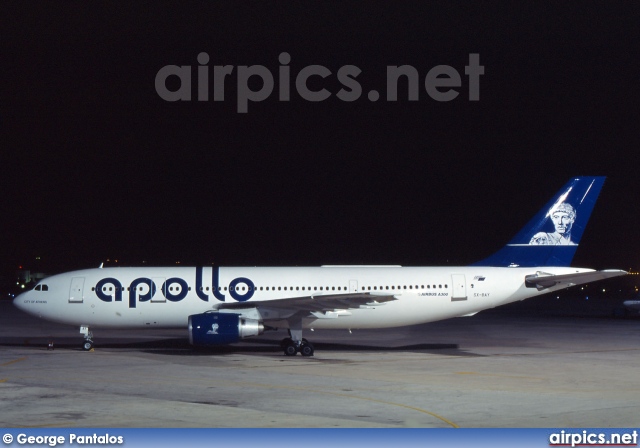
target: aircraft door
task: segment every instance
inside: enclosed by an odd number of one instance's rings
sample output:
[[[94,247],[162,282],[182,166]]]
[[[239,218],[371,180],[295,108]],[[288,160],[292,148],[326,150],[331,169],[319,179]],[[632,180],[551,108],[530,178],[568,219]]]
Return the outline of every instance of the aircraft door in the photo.
[[[352,293],[356,293],[358,290],[358,281],[356,280],[349,280],[349,292]]]
[[[72,277],[71,284],[69,296],[69,303],[83,303],[83,297],[84,277]]]
[[[463,301],[467,300],[466,282],[465,275],[461,274],[452,274],[452,290],[451,301]]]

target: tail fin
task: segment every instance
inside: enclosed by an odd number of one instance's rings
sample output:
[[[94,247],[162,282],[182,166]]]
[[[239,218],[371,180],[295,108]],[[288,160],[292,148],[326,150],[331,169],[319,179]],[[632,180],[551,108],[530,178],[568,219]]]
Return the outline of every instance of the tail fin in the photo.
[[[480,266],[517,266],[526,267],[549,266],[569,266],[577,248],[596,201],[604,183],[605,177],[577,177],[570,180],[520,232],[503,248],[491,256],[473,265]]]

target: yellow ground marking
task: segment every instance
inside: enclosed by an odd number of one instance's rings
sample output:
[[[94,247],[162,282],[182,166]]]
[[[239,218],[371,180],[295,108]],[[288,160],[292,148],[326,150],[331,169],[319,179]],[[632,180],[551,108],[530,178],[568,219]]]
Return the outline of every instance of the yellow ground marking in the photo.
[[[0,363],[0,367],[7,366],[11,364],[26,360],[27,358],[28,357],[24,357],[11,361],[1,364]]]
[[[259,388],[297,390],[346,398],[357,399],[387,405],[399,407],[419,412],[433,417],[449,425],[454,428],[459,428],[459,425],[444,417],[424,409],[400,403],[391,402],[360,396],[307,388],[307,387],[284,386],[255,383],[251,383],[228,381],[216,382],[217,386],[254,387]],[[179,381],[183,384],[201,384],[200,382],[186,381],[182,378],[162,377],[154,379],[156,381],[147,381],[146,384],[154,383],[159,384],[166,383],[173,384],[174,381]],[[130,381],[124,380],[105,379],[100,382],[107,383],[132,384]],[[22,378],[37,378],[33,376],[22,376]],[[49,376],[48,379],[54,379]]]
[[[459,426],[453,422],[448,419],[437,414],[417,407],[406,405],[399,403],[390,402],[369,398],[346,394],[341,394],[328,392],[324,392],[331,395],[351,398],[363,400],[394,406],[400,407],[412,410],[426,414],[436,418],[442,421],[455,428],[459,428]],[[319,391],[314,391],[317,392],[323,392]]]
[[[255,383],[223,382],[227,385],[230,385],[246,387],[256,387],[272,389],[278,389],[297,390],[347,398],[362,400],[413,410],[421,413],[429,415],[446,423],[452,427],[459,428],[459,426],[448,419],[437,414],[424,409],[413,406],[365,397],[354,395],[307,388],[308,387],[301,387],[283,386]]]
[[[0,379],[0,383],[3,383],[7,381],[7,379]]]
[[[437,414],[424,409],[413,406],[365,397],[355,395],[332,392],[323,390],[311,389],[304,387],[281,386],[256,383],[248,383],[226,382],[224,383],[239,386],[245,386],[275,389],[284,389],[305,391],[347,398],[350,398],[367,401],[393,406],[399,407],[412,410],[429,415],[446,423],[452,427],[459,428],[459,426],[450,420]]]

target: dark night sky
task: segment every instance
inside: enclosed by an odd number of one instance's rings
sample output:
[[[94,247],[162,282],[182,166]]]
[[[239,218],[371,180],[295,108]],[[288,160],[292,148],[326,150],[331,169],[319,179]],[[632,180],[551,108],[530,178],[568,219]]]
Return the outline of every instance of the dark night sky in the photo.
[[[137,2],[129,3],[72,2],[2,2],[0,113],[1,263],[7,268],[41,257],[50,269],[93,267],[111,257],[127,264],[180,262],[237,265],[401,264],[406,265],[468,264],[485,257],[506,243],[572,175],[604,175],[608,178],[573,264],[596,268],[627,268],[640,266],[638,151],[640,147],[640,39],[638,21],[640,6],[633,2],[589,4],[443,2],[433,3],[279,3]],[[214,65],[264,65],[277,76],[281,51],[290,53],[292,80],[303,67],[317,63],[331,69],[333,76],[309,80],[310,87],[332,90],[332,98],[316,104],[302,99],[291,85],[292,101],[278,102],[278,84],[267,101],[249,104],[248,114],[236,113],[236,71],[228,81],[224,102],[165,102],[155,93],[154,75],[165,65],[195,65],[199,52],[210,54],[210,75]],[[428,70],[439,64],[454,66],[464,77],[459,97],[447,103],[429,99],[422,84]],[[419,102],[406,101],[406,84],[400,84],[400,102],[385,102],[385,66],[405,64],[417,67],[421,81]],[[334,95],[342,87],[334,73],[343,65],[359,66],[364,94],[357,102],[343,102]],[[478,53],[486,74],[480,78],[480,101],[470,103],[464,67],[471,53]],[[370,102],[366,94],[371,88],[382,92],[382,100]]]

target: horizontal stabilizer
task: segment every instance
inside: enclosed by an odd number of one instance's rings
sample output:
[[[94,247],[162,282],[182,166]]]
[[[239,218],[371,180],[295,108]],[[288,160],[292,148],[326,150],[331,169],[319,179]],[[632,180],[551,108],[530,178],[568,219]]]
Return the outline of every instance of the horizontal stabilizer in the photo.
[[[535,274],[529,275],[525,277],[525,283],[527,287],[534,287],[541,290],[559,285],[568,287],[619,276],[626,275],[628,272],[621,270],[604,270],[600,271],[578,272],[569,274],[555,275],[539,271]]]
[[[623,302],[623,305],[630,308],[635,309],[640,309],[640,300],[628,300]]]

